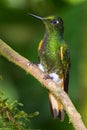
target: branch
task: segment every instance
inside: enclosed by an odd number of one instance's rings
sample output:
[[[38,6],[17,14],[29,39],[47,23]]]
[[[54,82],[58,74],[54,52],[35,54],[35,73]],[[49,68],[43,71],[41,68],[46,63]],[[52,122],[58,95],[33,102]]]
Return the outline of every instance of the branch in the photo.
[[[73,104],[68,96],[62,89],[60,86],[60,84],[58,85],[50,79],[46,79],[45,81],[44,76],[45,76],[47,75],[40,70],[39,69],[35,64],[33,64],[28,60],[22,56],[20,55],[5,43],[4,41],[0,40],[0,54],[10,61],[14,63],[23,69],[28,73],[34,76],[40,83],[44,85],[45,89],[46,88],[53,93],[56,98],[60,100],[63,105],[64,108],[66,112],[69,117],[70,121],[73,125],[76,130],[87,130],[82,120],[80,115],[77,111]]]

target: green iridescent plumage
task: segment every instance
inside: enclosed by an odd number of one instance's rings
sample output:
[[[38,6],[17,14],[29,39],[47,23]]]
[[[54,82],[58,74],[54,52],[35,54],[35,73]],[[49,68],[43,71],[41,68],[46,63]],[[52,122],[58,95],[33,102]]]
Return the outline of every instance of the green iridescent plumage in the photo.
[[[70,65],[70,58],[69,49],[67,45],[64,40],[63,35],[64,28],[62,19],[60,17],[56,17],[52,16],[50,17],[48,17],[44,18],[43,22],[44,22],[46,28],[46,32],[44,37],[43,42],[39,51],[39,54],[40,62],[44,67],[46,72],[51,73],[51,72],[55,72],[60,76],[64,75],[65,80],[67,78],[68,78],[69,71]],[[67,87],[66,85],[65,89]]]
[[[43,21],[44,24],[46,29],[46,32],[44,37],[40,44],[39,49],[39,57],[40,63],[42,66],[45,72],[49,75],[55,73],[58,77],[58,81],[60,81],[62,82],[61,86],[67,93],[68,91],[69,74],[70,62],[70,58],[69,49],[67,45],[64,40],[63,35],[64,29],[63,22],[61,18],[56,16],[51,16],[44,18],[39,17],[31,14],[33,16]],[[54,118],[59,117],[62,121],[64,118],[64,112],[63,107],[60,102],[61,101],[56,100],[54,96],[49,92],[49,95],[51,106],[52,111],[53,115]],[[55,75],[54,77],[51,78],[55,78]]]

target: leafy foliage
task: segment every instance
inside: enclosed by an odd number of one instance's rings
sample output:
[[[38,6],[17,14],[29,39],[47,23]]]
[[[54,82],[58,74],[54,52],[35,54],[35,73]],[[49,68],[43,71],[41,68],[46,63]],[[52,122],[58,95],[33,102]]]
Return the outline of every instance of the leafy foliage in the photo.
[[[30,114],[25,113],[23,110],[18,109],[18,106],[23,106],[23,104],[19,103],[16,101],[15,101],[12,103],[9,102],[8,99],[2,99],[2,97],[0,97],[0,127],[1,129],[5,129],[7,130],[7,129],[11,130],[9,129],[14,130],[30,130],[30,118],[38,115],[38,112],[37,112]]]

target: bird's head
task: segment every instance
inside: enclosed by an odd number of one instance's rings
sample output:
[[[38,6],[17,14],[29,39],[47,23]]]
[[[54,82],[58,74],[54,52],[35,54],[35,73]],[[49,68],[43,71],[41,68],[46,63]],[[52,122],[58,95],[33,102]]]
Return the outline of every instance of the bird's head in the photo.
[[[32,16],[36,18],[41,20],[41,22],[42,20],[45,25],[47,33],[48,32],[58,31],[59,33],[63,33],[64,30],[63,21],[61,18],[62,17],[54,16],[49,16],[44,18],[37,16],[33,14],[29,14]]]

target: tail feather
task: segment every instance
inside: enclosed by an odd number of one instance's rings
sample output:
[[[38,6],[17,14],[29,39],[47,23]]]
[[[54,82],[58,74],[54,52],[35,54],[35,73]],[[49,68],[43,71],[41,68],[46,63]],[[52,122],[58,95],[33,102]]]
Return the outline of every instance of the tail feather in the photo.
[[[61,121],[64,121],[64,109],[60,110],[59,111],[59,115],[58,116]]]
[[[50,92],[49,91],[49,96],[51,109],[52,113],[54,119],[59,118],[62,122],[64,119],[64,110],[62,104],[61,105],[60,101],[56,100],[56,99],[52,93]]]

